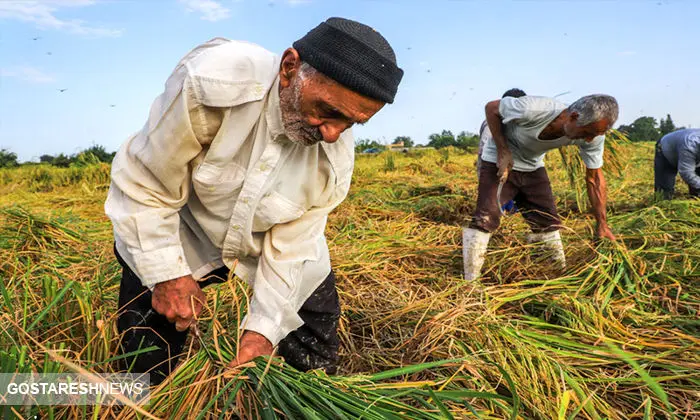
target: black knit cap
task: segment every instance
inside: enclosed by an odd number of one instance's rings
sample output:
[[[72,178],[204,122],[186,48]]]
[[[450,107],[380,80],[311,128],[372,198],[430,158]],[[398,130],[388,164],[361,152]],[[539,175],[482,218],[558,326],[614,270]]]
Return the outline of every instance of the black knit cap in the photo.
[[[398,67],[393,49],[381,34],[368,26],[352,20],[334,17],[319,25],[293,44],[302,60],[330,78],[358,93],[388,103],[393,103],[400,82],[403,76],[403,70]]]

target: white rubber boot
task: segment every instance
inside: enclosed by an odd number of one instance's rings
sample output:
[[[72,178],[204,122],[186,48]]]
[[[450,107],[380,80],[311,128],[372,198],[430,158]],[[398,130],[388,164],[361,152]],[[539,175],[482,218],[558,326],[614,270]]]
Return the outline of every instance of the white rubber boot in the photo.
[[[543,253],[548,256],[558,270],[564,270],[566,267],[565,255],[561,238],[559,231],[552,231],[554,232],[536,233],[531,233],[527,235],[527,239],[528,243],[540,243]]]
[[[473,281],[479,278],[484,261],[491,234],[476,229],[468,228],[463,228],[463,252],[464,274],[465,280]]]

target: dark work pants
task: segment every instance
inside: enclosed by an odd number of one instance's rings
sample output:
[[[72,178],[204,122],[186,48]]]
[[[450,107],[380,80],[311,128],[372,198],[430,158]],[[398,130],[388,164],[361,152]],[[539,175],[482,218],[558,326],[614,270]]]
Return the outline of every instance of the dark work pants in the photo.
[[[117,323],[119,333],[123,334],[120,349],[121,354],[126,354],[157,345],[157,350],[147,352],[125,358],[126,367],[132,366],[130,371],[136,373],[150,373],[153,386],[161,383],[173,370],[184,347],[189,332],[180,332],[175,329],[175,324],[168,322],[166,318],[152,310],[151,301],[152,292],[141,284],[140,280],[119,255],[115,248],[114,252],[122,268],[122,275],[119,298],[119,313]],[[339,339],[337,333],[340,308],[335,276],[332,270],[325,280],[305,302],[298,313],[305,325],[292,332],[278,344],[278,354],[283,357],[288,364],[302,371],[321,368],[331,375],[337,372]],[[207,279],[198,283],[202,288],[214,283],[224,283],[228,277],[228,268],[222,267],[209,274]]]
[[[560,228],[561,224],[555,204],[550,182],[545,168],[543,167],[531,172],[511,171],[507,180],[502,189],[500,200],[503,205],[514,199],[520,209],[521,213],[533,232],[538,233],[555,231]],[[469,227],[490,233],[496,230],[500,224],[501,213],[497,203],[497,193],[499,181],[497,165],[490,162],[482,161],[479,176],[477,205]]]
[[[669,161],[662,153],[660,142],[657,142],[654,160],[654,168],[655,192],[662,194],[664,199],[672,199],[675,189],[676,177],[679,169]],[[689,186],[689,192],[691,196],[700,196],[700,191]],[[700,167],[696,168],[696,173],[700,176]]]
[[[676,176],[678,171],[677,167],[667,160],[661,150],[661,143],[657,141],[654,162],[654,166],[655,192],[662,194],[664,199],[672,199],[675,189]]]

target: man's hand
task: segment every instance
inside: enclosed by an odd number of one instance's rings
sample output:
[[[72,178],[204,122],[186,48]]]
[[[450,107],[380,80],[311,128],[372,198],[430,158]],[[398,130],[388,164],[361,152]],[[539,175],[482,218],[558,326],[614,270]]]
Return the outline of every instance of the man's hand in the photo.
[[[175,323],[177,331],[186,331],[194,319],[199,315],[206,300],[206,297],[202,290],[192,276],[188,275],[183,277],[156,284],[153,291],[152,298],[152,307],[158,313],[166,317],[170,323]]]
[[[606,238],[612,241],[616,241],[616,237],[615,236],[607,224],[603,225],[598,225],[597,229],[596,230],[596,237],[602,239],[602,238]]]
[[[237,357],[228,366],[232,368],[250,361],[259,356],[266,355],[271,355],[273,351],[273,347],[270,341],[262,335],[253,331],[246,330],[243,334],[240,340]]]
[[[512,168],[514,164],[513,160],[512,153],[506,146],[504,149],[498,149],[497,161],[499,181],[505,183]]]

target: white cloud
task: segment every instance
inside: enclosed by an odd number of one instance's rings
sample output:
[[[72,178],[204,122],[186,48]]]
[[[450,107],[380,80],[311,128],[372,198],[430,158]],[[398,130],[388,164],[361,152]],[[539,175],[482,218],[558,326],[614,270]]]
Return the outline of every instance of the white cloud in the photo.
[[[312,3],[312,0],[268,0],[268,4],[269,6],[273,6],[279,4],[285,4],[291,7],[294,7],[306,5]]]
[[[617,53],[619,54],[617,55],[624,56],[629,56],[636,55],[636,52],[634,51],[622,51]]]
[[[80,7],[89,6],[95,4],[95,0],[2,0],[0,3],[0,19],[16,20],[35,24],[39,29],[50,29],[61,30],[80,35],[94,36],[113,37],[120,36],[123,31],[112,29],[88,25],[83,21],[78,19],[66,20],[59,18],[55,14],[58,10],[70,7]]]
[[[201,19],[213,22],[226,19],[230,17],[230,10],[215,0],[179,0],[186,8],[187,12],[195,12],[201,14]]]
[[[11,77],[16,78],[33,83],[53,83],[56,79],[52,76],[47,74],[36,68],[29,66],[18,66],[16,67],[0,69],[0,77]]]

